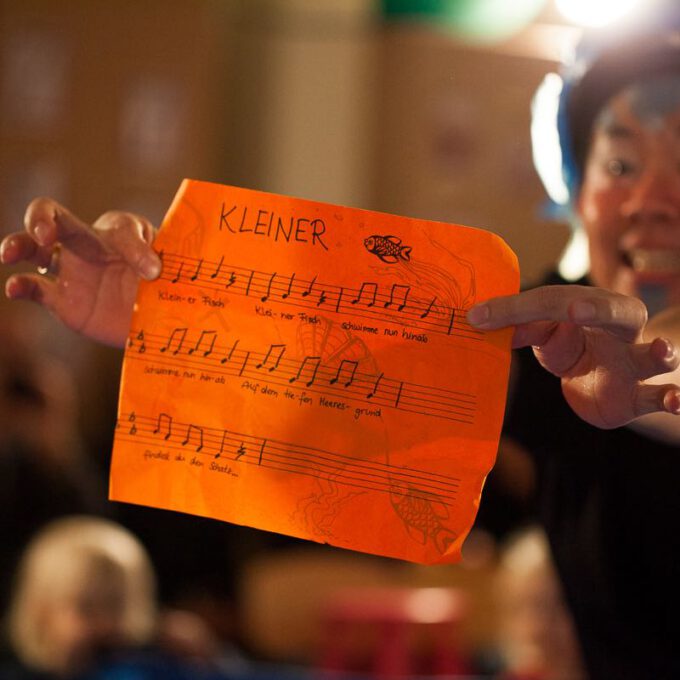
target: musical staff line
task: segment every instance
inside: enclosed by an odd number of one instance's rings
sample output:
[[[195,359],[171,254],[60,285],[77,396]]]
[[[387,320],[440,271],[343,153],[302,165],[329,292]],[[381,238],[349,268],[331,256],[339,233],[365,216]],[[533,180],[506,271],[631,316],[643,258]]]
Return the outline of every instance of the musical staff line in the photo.
[[[328,364],[322,363],[320,357],[308,356],[300,360],[286,357],[286,345],[272,343],[264,352],[241,347],[238,340],[230,344],[220,345],[215,331],[197,330],[192,333],[199,338],[198,342],[193,341],[191,332],[182,334],[183,344],[189,349],[176,351],[170,356],[164,351],[171,343],[168,337],[134,329],[129,334],[127,359],[153,361],[158,365],[175,369],[180,362],[182,367],[206,371],[224,376],[236,377],[283,387],[302,386],[312,392],[423,415],[445,419],[465,424],[473,424],[478,401],[473,394],[404,381],[384,375],[369,374],[358,370],[358,362],[345,359]],[[210,337],[209,351],[192,351],[202,343],[206,345]],[[170,339],[176,338],[179,328],[170,333]],[[144,338],[144,350],[141,352],[140,335]]]
[[[470,326],[466,319],[466,309],[453,307],[440,302],[437,297],[419,298],[412,296],[410,286],[397,283],[381,286],[374,282],[363,282],[358,289],[320,282],[316,275],[310,280],[299,279],[294,272],[289,275],[253,270],[224,263],[224,256],[217,262],[164,252],[163,257],[164,266],[160,279],[175,284],[181,281],[185,285],[233,295],[240,295],[260,301],[311,310],[323,309],[330,312],[348,315],[355,319],[367,319],[401,325],[417,330],[480,341],[485,333]]]
[[[356,488],[386,493],[396,493],[417,499],[437,502],[452,506],[459,488],[460,478],[404,467],[399,467],[377,461],[365,460],[319,448],[242,433],[230,429],[209,427],[201,424],[175,421],[172,415],[164,413],[152,417],[133,412],[120,414],[116,424],[119,438],[127,442],[151,445],[161,444],[165,448],[185,452],[188,448],[196,453],[214,460],[229,460],[254,466],[258,468],[331,480]],[[194,446],[197,440],[196,433],[200,433],[200,446]],[[161,415],[166,418],[161,426]],[[169,436],[164,434],[166,424]]]

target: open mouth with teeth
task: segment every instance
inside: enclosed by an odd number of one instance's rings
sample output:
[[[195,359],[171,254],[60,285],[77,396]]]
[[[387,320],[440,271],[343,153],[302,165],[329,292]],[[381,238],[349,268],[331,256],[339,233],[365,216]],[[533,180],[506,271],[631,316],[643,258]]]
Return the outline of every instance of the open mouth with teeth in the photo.
[[[637,281],[637,294],[647,306],[650,317],[668,307],[672,289],[676,288],[676,283],[680,278],[680,250],[636,248],[622,253],[623,262],[632,270]]]
[[[680,251],[667,249],[651,249],[637,248],[623,253],[622,256],[625,264],[638,274],[660,275],[658,276],[680,274]]]

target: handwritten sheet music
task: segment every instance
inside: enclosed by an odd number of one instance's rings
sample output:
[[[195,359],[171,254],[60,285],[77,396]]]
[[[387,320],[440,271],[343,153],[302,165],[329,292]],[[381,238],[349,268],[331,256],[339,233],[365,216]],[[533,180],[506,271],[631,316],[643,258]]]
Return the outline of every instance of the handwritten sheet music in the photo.
[[[515,255],[497,236],[481,230],[378,213],[185,179],[166,217],[154,246],[164,262],[159,280],[141,283],[125,356],[111,473],[110,498],[206,516],[366,552],[426,563],[455,562],[475,517],[484,480],[494,461],[503,417],[510,358],[510,331],[480,332],[466,323],[466,312],[476,301],[517,292],[519,275]]]

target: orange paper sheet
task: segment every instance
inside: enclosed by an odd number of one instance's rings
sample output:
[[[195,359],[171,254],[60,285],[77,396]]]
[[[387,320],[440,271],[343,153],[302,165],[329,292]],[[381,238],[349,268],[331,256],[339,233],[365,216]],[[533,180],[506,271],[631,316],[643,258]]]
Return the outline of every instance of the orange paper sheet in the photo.
[[[164,264],[159,280],[141,283],[124,362],[110,485],[110,499],[191,513],[348,548],[423,563],[456,562],[475,517],[484,481],[494,462],[504,411],[510,359],[510,331],[480,332],[466,322],[466,310],[478,301],[519,290],[517,258],[498,236],[482,230],[385,214],[185,179],[166,217],[155,244]]]

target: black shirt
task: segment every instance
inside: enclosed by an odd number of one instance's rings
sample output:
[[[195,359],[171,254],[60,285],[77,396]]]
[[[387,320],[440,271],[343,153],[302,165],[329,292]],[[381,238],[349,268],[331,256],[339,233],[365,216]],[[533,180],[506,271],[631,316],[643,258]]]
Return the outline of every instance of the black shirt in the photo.
[[[541,368],[529,347],[516,353],[517,380],[506,417],[504,433],[523,445],[532,455],[537,475],[536,514],[548,535],[567,601],[573,614],[588,670],[592,678],[623,679],[680,678],[680,598],[673,594],[680,579],[680,447],[665,445],[640,435],[625,427],[613,430],[599,430],[576,417],[563,398],[559,379]],[[548,283],[567,283],[555,275]]]

